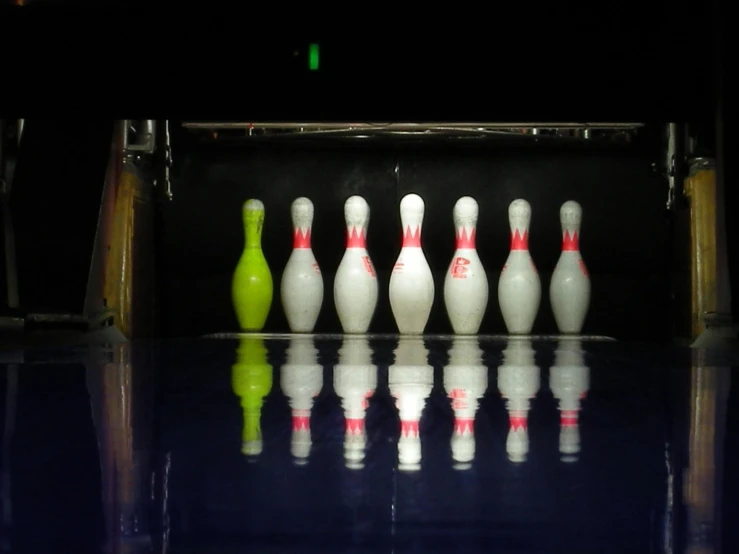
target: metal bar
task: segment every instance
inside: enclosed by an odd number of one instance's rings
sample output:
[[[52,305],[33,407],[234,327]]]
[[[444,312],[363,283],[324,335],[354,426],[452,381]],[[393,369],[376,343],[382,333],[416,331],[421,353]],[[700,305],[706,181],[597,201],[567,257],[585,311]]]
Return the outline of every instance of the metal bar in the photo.
[[[9,201],[10,188],[13,184],[5,181],[6,177],[12,179],[6,175],[6,162],[4,153],[5,139],[5,122],[3,120],[0,124],[0,199],[3,221],[3,228],[5,252],[5,264],[7,291],[7,301],[10,308],[15,309],[19,307],[19,295],[17,271],[17,259],[16,254],[14,229]]]
[[[667,125],[667,147],[665,155],[665,171],[668,182],[668,190],[667,209],[670,210],[673,208],[675,196],[675,170],[676,160],[677,138],[678,134],[677,129],[677,123],[672,122]]]
[[[495,122],[460,122],[450,123],[446,122],[412,123],[386,123],[382,122],[374,123],[324,122],[183,122],[182,127],[190,129],[221,130],[236,129],[284,129],[305,130],[334,129],[357,130],[388,130],[399,131],[403,130],[444,129],[464,128],[469,129],[507,129],[514,128],[527,129],[542,128],[546,129],[561,128],[584,129],[633,129],[643,127],[645,123],[597,123],[575,122],[530,123],[514,122],[507,123]]]
[[[153,154],[155,147],[155,141],[156,127],[155,120],[137,120],[135,128],[133,127],[132,120],[123,120],[125,132],[123,148],[126,153],[130,154],[134,152],[139,152],[147,154]],[[137,143],[133,144],[129,135],[133,130],[137,138]]]

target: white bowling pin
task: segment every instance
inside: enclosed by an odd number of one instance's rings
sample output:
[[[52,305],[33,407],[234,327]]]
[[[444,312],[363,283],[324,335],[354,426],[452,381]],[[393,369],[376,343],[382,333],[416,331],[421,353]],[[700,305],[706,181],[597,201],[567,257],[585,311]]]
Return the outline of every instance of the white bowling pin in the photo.
[[[539,275],[528,249],[529,230],[531,217],[531,208],[529,203],[521,198],[512,202],[509,207],[509,220],[511,235],[511,244],[509,256],[502,270],[498,285],[498,296],[501,312],[509,334],[516,335],[530,335],[539,308],[541,296],[541,284]]]
[[[560,421],[560,428],[559,447],[561,460],[565,462],[576,462],[580,451],[579,414],[581,407],[581,401],[586,397],[589,386],[590,368],[585,364],[583,351],[579,340],[561,339],[555,354],[555,360],[549,372],[550,376],[550,388],[555,398],[559,401]]]
[[[343,339],[342,345],[338,354],[338,362],[334,369],[334,389],[341,401],[345,417],[345,428],[344,453],[346,465],[351,469],[359,469],[363,467],[366,446],[365,415],[368,404],[368,399],[373,395],[377,385],[377,367],[372,364],[370,347],[367,337],[348,337]]]
[[[336,308],[344,333],[366,333],[368,329],[376,308],[378,295],[378,284],[375,269],[366,248],[367,229],[369,221],[369,207],[365,199],[360,196],[353,196],[346,200],[344,210],[347,236],[345,253],[337,270],[334,282],[334,298]]]
[[[459,335],[473,335],[478,332],[488,303],[488,280],[476,249],[476,230],[479,210],[477,202],[472,198],[467,196],[459,199],[454,207],[453,216],[456,232],[456,249],[445,279],[444,295],[447,312],[454,332]]]
[[[456,463],[454,469],[465,469],[470,467],[475,455],[475,445],[474,426],[476,413],[479,406],[479,400],[487,390],[488,384],[488,369],[482,362],[482,353],[476,338],[467,338],[455,337],[449,353],[449,362],[444,369],[444,386],[451,401],[454,414],[454,429],[451,442],[452,456]]]
[[[293,333],[309,333],[313,332],[323,302],[324,286],[321,272],[311,247],[311,232],[314,214],[313,204],[308,198],[302,197],[296,199],[292,204],[291,210],[294,240],[292,253],[284,270],[281,282],[281,299],[289,327]]]
[[[553,312],[560,334],[580,334],[589,307],[590,297],[590,279],[579,249],[579,240],[582,215],[582,207],[575,201],[567,201],[560,208],[560,218],[562,230],[562,251],[552,276],[550,284],[550,299]]]
[[[540,385],[540,369],[535,362],[535,354],[530,340],[526,338],[514,338],[509,340],[503,355],[503,363],[498,369],[498,387],[501,394],[506,400],[506,405],[509,416],[509,431],[506,443],[506,450],[510,461],[517,463],[525,462],[529,449],[528,416],[530,408],[530,403],[539,391]]]
[[[395,398],[401,421],[401,431],[398,444],[398,451],[399,469],[406,471],[415,471],[421,468],[422,452],[420,434],[420,422],[425,405],[433,387],[434,373],[433,368],[427,361],[428,352],[421,338],[401,337],[395,352],[395,363],[389,367],[388,376],[390,393]]]
[[[433,305],[435,290],[433,276],[421,245],[421,235],[425,206],[423,199],[418,194],[408,194],[400,201],[400,213],[403,232],[403,241],[401,250],[392,272],[389,285],[389,298],[393,314],[400,334],[417,335],[423,334]]]
[[[323,381],[323,373],[322,366],[317,363],[317,351],[314,345],[312,337],[292,337],[288,348],[286,362],[281,368],[281,380],[280,385],[283,392],[288,398],[292,414],[291,452],[297,465],[303,465],[307,463],[312,444],[310,425],[310,420],[314,399],[321,392]]]

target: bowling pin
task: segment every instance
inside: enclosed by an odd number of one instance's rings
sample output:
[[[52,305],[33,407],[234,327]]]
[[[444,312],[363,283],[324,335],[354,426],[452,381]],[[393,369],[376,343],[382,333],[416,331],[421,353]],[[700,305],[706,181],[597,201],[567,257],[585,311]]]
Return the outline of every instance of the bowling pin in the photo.
[[[310,419],[315,397],[320,393],[323,385],[323,368],[317,361],[317,352],[312,337],[300,336],[291,338],[287,353],[286,363],[281,367],[281,376],[280,385],[283,392],[288,399],[292,414],[291,452],[295,465],[303,465],[307,464],[312,444],[310,425]]]
[[[409,335],[418,335],[423,334],[433,305],[435,290],[433,276],[421,245],[421,234],[425,207],[423,199],[418,194],[408,194],[400,201],[400,213],[403,232],[402,248],[393,269],[389,285],[389,298],[393,314],[400,334]]]
[[[535,362],[535,354],[530,339],[517,337],[509,340],[506,348],[503,353],[503,362],[498,369],[498,387],[501,394],[506,400],[506,406],[509,416],[509,431],[506,442],[506,449],[510,462],[520,463],[526,460],[529,449],[528,414],[531,408],[531,403],[536,396],[540,388],[540,369]]]
[[[509,256],[502,270],[498,286],[498,296],[501,312],[509,334],[516,335],[528,335],[531,331],[539,308],[541,296],[541,285],[540,278],[528,248],[529,231],[531,216],[531,208],[529,203],[521,198],[512,202],[509,207],[509,222],[511,234],[511,243]]]
[[[360,196],[351,196],[345,203],[344,210],[347,236],[345,253],[337,270],[334,282],[334,298],[336,308],[344,333],[366,333],[368,329],[376,308],[378,293],[378,285],[375,269],[366,249],[367,228],[369,221],[369,207],[365,199]]]
[[[582,215],[582,207],[575,201],[567,201],[560,208],[560,218],[562,230],[562,251],[552,276],[550,284],[550,299],[553,313],[560,333],[565,334],[580,334],[589,307],[590,297],[590,279],[579,249],[579,240]]]
[[[293,333],[309,333],[313,332],[322,305],[324,290],[323,278],[318,264],[311,248],[311,234],[314,212],[313,204],[308,198],[300,197],[293,202],[291,209],[293,232],[293,250],[283,273],[281,284],[281,298],[288,324]]]
[[[273,283],[271,273],[262,250],[261,239],[265,213],[264,203],[253,198],[244,203],[242,213],[245,236],[245,246],[234,273],[232,281],[232,301],[241,330],[258,332],[262,330],[270,310],[273,297]]]
[[[453,208],[453,217],[456,230],[456,249],[445,279],[444,295],[447,312],[455,335],[473,335],[477,333],[486,310],[488,299],[488,280],[476,249],[476,229],[479,211],[477,202],[472,198],[467,196],[459,199]]]

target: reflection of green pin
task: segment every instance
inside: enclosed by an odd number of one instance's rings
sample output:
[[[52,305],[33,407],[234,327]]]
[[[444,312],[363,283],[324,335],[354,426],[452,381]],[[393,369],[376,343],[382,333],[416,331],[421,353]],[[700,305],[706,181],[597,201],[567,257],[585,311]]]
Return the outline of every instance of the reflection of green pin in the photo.
[[[255,456],[260,454],[262,450],[262,439],[260,422],[262,405],[265,396],[269,394],[272,387],[272,369],[267,360],[267,352],[262,338],[253,336],[246,336],[241,339],[237,352],[237,359],[232,368],[232,385],[234,393],[240,397],[244,420],[242,431],[242,453],[248,456]]]
[[[264,204],[258,200],[250,199],[243,205],[243,220],[245,231],[245,247],[235,271],[232,283],[232,297],[234,308],[242,331],[262,331],[271,307],[273,295],[273,285],[271,273],[263,253],[261,243],[262,230],[265,214]]]

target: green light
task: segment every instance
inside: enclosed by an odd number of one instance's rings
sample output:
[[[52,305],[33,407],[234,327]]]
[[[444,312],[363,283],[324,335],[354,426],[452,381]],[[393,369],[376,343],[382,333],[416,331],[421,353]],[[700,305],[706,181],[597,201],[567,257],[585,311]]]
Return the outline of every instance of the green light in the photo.
[[[317,71],[319,68],[319,45],[316,43],[311,43],[309,46],[309,69],[312,71]]]

